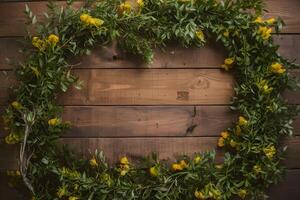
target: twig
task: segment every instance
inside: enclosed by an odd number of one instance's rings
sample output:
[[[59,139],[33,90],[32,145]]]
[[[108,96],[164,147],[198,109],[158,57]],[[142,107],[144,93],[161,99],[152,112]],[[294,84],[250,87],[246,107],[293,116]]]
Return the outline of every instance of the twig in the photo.
[[[27,173],[27,169],[31,156],[29,156],[26,160],[26,156],[25,153],[27,141],[32,125],[34,124],[35,112],[34,113],[33,120],[29,122],[26,118],[26,115],[23,115],[23,119],[26,125],[25,127],[24,138],[22,144],[21,142],[20,151],[20,172],[22,176],[24,182],[27,187],[32,193],[33,194],[35,194],[34,189],[26,175]]]

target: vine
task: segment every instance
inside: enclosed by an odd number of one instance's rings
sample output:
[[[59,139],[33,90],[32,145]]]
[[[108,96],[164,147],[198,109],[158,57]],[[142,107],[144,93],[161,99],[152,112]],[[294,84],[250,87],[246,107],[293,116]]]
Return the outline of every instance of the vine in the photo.
[[[283,24],[281,19],[265,19],[261,17],[263,6],[262,0],[139,0],[135,2],[112,0],[106,1],[87,1],[83,7],[75,8],[70,0],[64,8],[49,2],[45,20],[40,23],[27,6],[25,12],[28,17],[28,27],[34,24],[35,32],[31,33],[29,27],[22,53],[25,59],[23,63],[17,63],[16,74],[18,82],[13,91],[14,100],[5,111],[4,120],[9,133],[5,138],[7,144],[20,144],[20,170],[8,172],[15,177],[13,184],[22,192],[22,198],[43,199],[66,199],[70,200],[87,199],[214,199],[267,199],[265,191],[269,186],[279,181],[284,171],[280,163],[283,158],[285,148],[279,145],[283,136],[292,135],[292,118],[298,113],[297,109],[288,105],[281,95],[283,90],[297,87],[297,80],[290,75],[290,71],[299,67],[276,53],[279,46],[273,43],[272,32],[279,32]],[[61,118],[62,107],[56,105],[56,99],[60,92],[65,92],[72,84],[80,90],[81,82],[71,72],[70,58],[89,53],[95,45],[105,46],[115,41],[126,52],[140,56],[149,64],[153,60],[153,48],[166,46],[169,42],[177,41],[185,47],[196,46],[200,47],[213,40],[224,45],[228,55],[221,68],[234,74],[236,80],[235,95],[232,100],[231,108],[239,114],[237,121],[229,128],[222,132],[217,144],[219,148],[223,148],[225,152],[223,164],[216,164],[214,152],[198,153],[192,158],[184,156],[170,166],[159,161],[156,155],[152,155],[136,166],[124,156],[116,166],[110,166],[106,163],[104,153],[96,151],[90,158],[80,158],[58,142],[59,137],[69,128],[70,124],[63,122]]]

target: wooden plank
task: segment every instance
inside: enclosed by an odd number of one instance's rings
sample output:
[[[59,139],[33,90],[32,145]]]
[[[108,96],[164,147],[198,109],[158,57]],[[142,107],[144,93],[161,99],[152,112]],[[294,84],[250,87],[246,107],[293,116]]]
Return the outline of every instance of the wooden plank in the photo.
[[[10,87],[15,83],[15,78],[13,72],[9,71],[0,71],[0,105],[7,105],[7,104],[9,100],[10,95],[9,95],[11,91]]]
[[[75,65],[74,68],[143,68],[147,67],[154,68],[218,68],[222,64],[226,54],[223,50],[222,46],[214,43],[208,42],[204,48],[198,48],[194,47],[186,49],[176,44],[170,44],[163,50],[155,50],[153,63],[147,66],[141,59],[130,55],[127,55],[118,49],[115,44],[106,47],[102,47],[95,48],[89,56],[85,56],[74,58],[73,57],[71,63]],[[7,63],[6,58],[16,61],[17,60],[21,60],[21,56],[18,50],[21,46],[19,41],[22,38],[0,38],[0,69],[11,69],[12,67]],[[300,50],[300,35],[279,35],[274,37],[276,43],[280,45],[279,51],[282,55],[291,60],[295,60],[299,62],[300,58],[300,54],[296,53]]]
[[[64,108],[63,119],[65,121],[70,121],[72,126],[71,130],[66,134],[61,136],[69,138],[72,137],[81,138],[94,137],[92,138],[107,137],[173,137],[196,136],[219,136],[220,132],[228,128],[236,119],[235,114],[231,112],[228,106],[155,106],[67,106]],[[300,117],[297,117],[294,122],[294,135],[300,135]],[[0,137],[4,137],[6,135],[3,127],[2,120],[0,120]],[[195,126],[194,130],[190,128]],[[0,107],[0,115],[2,113]],[[192,130],[187,132],[189,128]]]
[[[93,152],[97,149],[103,151],[107,157],[109,162],[112,163],[116,162],[119,158],[125,155],[136,162],[143,157],[152,153],[155,152],[159,154],[159,158],[163,160],[173,161],[177,157],[181,155],[186,155],[193,156],[195,152],[206,152],[217,148],[217,137],[143,137],[138,137],[134,138],[64,138],[60,139],[61,143],[69,145],[79,156],[89,157],[91,152]],[[300,137],[294,137],[286,140],[283,144],[288,146],[287,155],[286,159],[283,163],[288,168],[300,168],[300,145]],[[17,168],[18,158],[18,149],[14,146],[3,144],[0,147],[0,170],[11,169]],[[217,160],[222,161],[222,150],[217,150]]]
[[[91,137],[154,137],[162,136],[166,137],[175,136],[218,136],[220,132],[228,128],[235,119],[233,114],[227,106],[165,106],[167,107],[159,106],[67,106],[64,108],[63,119],[65,121],[70,121],[72,125],[71,131],[61,137],[78,137],[82,138]],[[0,137],[4,135],[3,125],[0,119]],[[191,132],[187,132],[188,128],[196,126]]]
[[[300,101],[300,93],[299,89],[295,91],[287,90],[283,92],[283,96],[287,99],[290,104],[298,104],[300,103],[299,99]],[[300,70],[296,70],[292,72],[291,71],[291,75],[294,77],[296,77],[299,81],[300,79]]]
[[[283,0],[285,1],[279,0],[264,0],[266,4],[266,8],[268,12],[267,14],[266,12],[266,17],[272,17],[279,16],[285,21],[286,25],[283,30],[284,33],[300,33],[300,1],[298,0]]]
[[[148,69],[117,69],[113,70],[107,69],[75,70],[74,74],[80,78],[84,82],[84,86],[82,90],[71,88],[68,92],[61,95],[58,102],[63,105],[196,105],[204,105],[229,104],[233,94],[234,80],[230,73],[225,73],[217,69],[158,69],[154,70]],[[14,81],[13,72],[9,71],[2,71],[0,74],[0,105],[7,105],[9,98],[10,87]],[[295,104],[299,104],[300,98],[300,90],[292,92],[285,92],[283,96],[288,99],[289,103]],[[294,75],[300,77],[300,71],[295,71]]]
[[[285,177],[283,181],[277,185],[271,187],[269,192],[268,192],[270,196],[270,200],[281,200],[285,199],[292,200],[299,200],[300,198],[299,186],[300,184],[300,170],[298,169],[294,169],[292,170],[288,170]],[[18,194],[16,190],[8,186],[9,178],[10,177],[7,177],[5,173],[0,173],[0,199],[7,200],[5,199],[13,200],[17,200],[18,198]]]
[[[39,19],[42,19],[42,13],[46,11],[46,2],[19,2],[11,3],[2,3],[0,7],[0,36],[19,36],[24,34],[25,24],[25,17],[23,13],[25,7],[25,3],[27,3],[33,12],[37,15]],[[285,20],[287,25],[284,30],[284,32],[289,33],[300,33],[300,2],[297,0],[289,0],[285,1],[277,0],[266,0],[267,10],[270,12],[266,15],[274,17],[281,16]],[[74,7],[77,7],[82,3],[76,2]],[[58,3],[62,4],[65,2],[60,2]]]
[[[296,169],[294,170],[288,170],[285,177],[283,181],[277,185],[272,187],[271,188],[269,192],[270,198],[270,200],[299,200],[300,198],[299,186],[300,184],[300,169]]]
[[[300,63],[300,54],[298,53],[300,48],[300,35],[276,35],[278,36],[274,36],[275,42],[276,44],[280,45],[279,52],[282,56],[296,62],[296,63]]]
[[[153,105],[162,104],[167,105],[172,104],[176,105],[197,104],[223,104],[230,101],[233,94],[233,89],[234,81],[229,73],[224,73],[219,70],[194,69],[188,70],[180,69],[162,69],[158,70],[142,69],[124,69],[108,70],[110,69],[96,70],[74,70],[75,74],[85,83],[83,90],[70,89],[67,94],[62,94],[59,102],[65,105]],[[0,105],[6,104],[8,100],[7,96],[9,81],[13,78],[10,71],[7,76],[0,77]],[[214,92],[216,91],[223,91],[221,92]]]
[[[4,171],[8,169],[17,169],[18,167],[19,149],[17,145],[9,145],[1,143],[0,144],[0,156],[1,154],[0,163],[0,171]]]
[[[153,63],[148,65],[140,58],[122,52],[115,44],[105,47],[97,47],[93,49],[90,55],[72,58],[73,59],[69,62],[75,66],[73,67],[78,69],[87,68],[219,68],[223,62],[225,55],[222,47],[218,44],[208,43],[205,48],[192,47],[188,49],[180,46],[179,44],[170,44],[164,49],[159,49],[155,50],[154,55]],[[13,67],[7,64],[6,58],[10,58],[12,60],[21,60],[22,57],[18,51],[21,45],[18,41],[21,38],[0,38],[0,69],[10,69]]]
[[[0,172],[0,186],[1,184],[0,191],[0,199],[5,200],[20,200],[20,198],[18,192],[13,188],[9,186],[10,179],[11,178],[7,176],[6,173],[2,172],[1,174]]]
[[[233,118],[233,112],[230,111],[229,107],[223,106],[199,106],[195,107],[191,106],[169,106],[165,107],[159,106],[108,106],[92,107],[89,106],[85,107],[66,107],[63,117],[66,121],[72,121],[70,122],[76,126],[65,137],[144,137],[167,136],[215,136],[220,134],[220,132],[229,127],[234,119]],[[196,126],[191,132],[187,132],[188,128]]]

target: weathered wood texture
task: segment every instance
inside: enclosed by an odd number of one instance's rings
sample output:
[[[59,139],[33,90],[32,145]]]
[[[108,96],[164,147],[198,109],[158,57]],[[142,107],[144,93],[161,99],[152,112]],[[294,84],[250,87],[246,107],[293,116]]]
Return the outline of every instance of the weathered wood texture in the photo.
[[[222,64],[226,54],[221,45],[209,43],[203,48],[189,48],[188,51],[184,48],[176,44],[171,44],[162,50],[156,50],[154,54],[154,59],[152,64],[148,66],[141,60],[130,55],[126,55],[115,46],[117,45],[111,45],[107,47],[102,47],[95,48],[89,56],[78,57],[71,61],[75,65],[74,68],[81,68],[85,69],[90,68],[143,68],[148,67],[152,69],[155,68],[220,68],[221,63]],[[20,38],[0,38],[0,69],[11,69],[12,67],[7,62],[7,58],[14,60],[22,59],[18,50],[22,46],[20,42]],[[300,35],[278,35],[274,36],[276,43],[280,45],[279,52],[291,60],[300,60],[300,55],[298,51],[300,48]]]
[[[193,156],[195,152],[205,152],[213,150],[216,148],[217,141],[217,137],[155,137],[113,138],[94,138],[91,137],[87,138],[64,138],[60,139],[60,142],[67,145],[80,155],[89,158],[96,149],[103,151],[107,157],[107,159],[110,163],[114,163],[119,160],[123,156],[128,156],[131,160],[136,161],[140,160],[144,155],[149,155],[153,152],[158,153],[160,159],[170,161],[174,161],[175,158],[181,155]],[[289,168],[300,168],[300,153],[296,153],[300,151],[300,136],[287,139],[283,142],[283,146],[288,145],[287,156],[286,160],[284,161],[284,165]],[[18,148],[13,145],[1,145],[0,160],[0,171],[7,169],[16,169],[18,162]],[[222,150],[217,149],[217,162],[222,161]],[[4,155],[11,155],[8,157]]]
[[[180,47],[176,44],[171,44],[164,50],[156,50],[153,63],[148,67],[138,58],[125,54],[116,48],[115,44],[108,47],[96,47],[90,56],[79,57],[69,61],[76,66],[74,71],[85,84],[81,92],[71,88],[67,95],[59,95],[59,103],[66,106],[62,117],[66,121],[71,121],[73,128],[61,137],[61,142],[70,145],[80,155],[88,157],[96,148],[101,149],[105,152],[110,162],[114,162],[125,154],[135,161],[147,153],[158,152],[161,159],[167,159],[171,161],[177,156],[181,154],[193,155],[194,152],[201,152],[216,149],[217,135],[236,121],[237,116],[229,110],[229,104],[233,91],[234,81],[232,76],[219,70],[220,65],[227,55],[220,45],[209,42],[205,48],[195,48],[187,49]],[[17,41],[24,34],[25,18],[23,13],[25,2],[10,2],[0,3],[0,114],[11,100],[9,96],[10,91],[9,86],[15,82],[12,69],[6,62],[5,57],[15,60],[23,60],[18,52],[20,45]],[[276,43],[280,45],[279,53],[292,60],[300,60],[300,28],[300,0],[266,0],[268,16],[279,16],[283,18],[287,25],[282,32],[290,34],[274,36]],[[295,200],[300,199],[299,185],[300,181],[300,117],[294,121],[295,137],[284,140],[284,145],[288,145],[287,159],[283,163],[289,169],[285,181],[270,189],[271,200],[280,200],[284,199]],[[14,146],[0,144],[0,171],[17,168],[18,149]],[[16,199],[14,191],[7,189],[7,178],[0,172],[0,199]],[[39,19],[46,8],[46,1],[33,1],[27,2]],[[285,96],[290,104],[300,104],[300,92],[285,92]],[[4,136],[2,120],[0,120],[0,139]],[[222,160],[222,151],[217,149],[217,161]],[[295,76],[300,77],[300,71],[294,71]],[[192,131],[187,133],[188,128],[196,125]]]
[[[229,104],[233,94],[234,80],[232,76],[228,73],[223,72],[218,69],[113,69],[82,69],[78,70],[74,70],[74,74],[85,83],[83,89],[79,90],[72,88],[67,93],[59,95],[59,103],[63,105],[190,105],[201,104],[212,105]],[[6,105],[9,101],[9,97],[10,87],[14,81],[13,71],[2,71],[0,74],[0,105]],[[300,91],[293,92],[289,91],[284,94],[289,101],[289,103],[298,104],[300,100]],[[293,73],[299,77],[299,70]]]
[[[220,132],[224,130],[237,120],[237,116],[230,110],[228,106],[65,106],[62,120],[71,122],[72,128],[64,135],[62,137],[70,138],[74,137],[79,138],[85,138],[94,137],[92,138],[105,137],[113,138],[120,137],[164,137],[205,136],[219,136]],[[294,123],[294,135],[300,136],[300,119],[298,116]],[[5,132],[3,126],[0,120],[0,137],[3,137]],[[187,131],[190,127],[195,126],[193,130]]]

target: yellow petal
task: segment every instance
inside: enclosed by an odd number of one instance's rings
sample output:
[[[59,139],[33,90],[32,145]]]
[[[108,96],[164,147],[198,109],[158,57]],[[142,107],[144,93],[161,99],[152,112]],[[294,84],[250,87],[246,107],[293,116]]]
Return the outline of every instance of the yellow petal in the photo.
[[[122,157],[120,160],[120,164],[127,165],[129,164],[128,158],[126,157]]]

